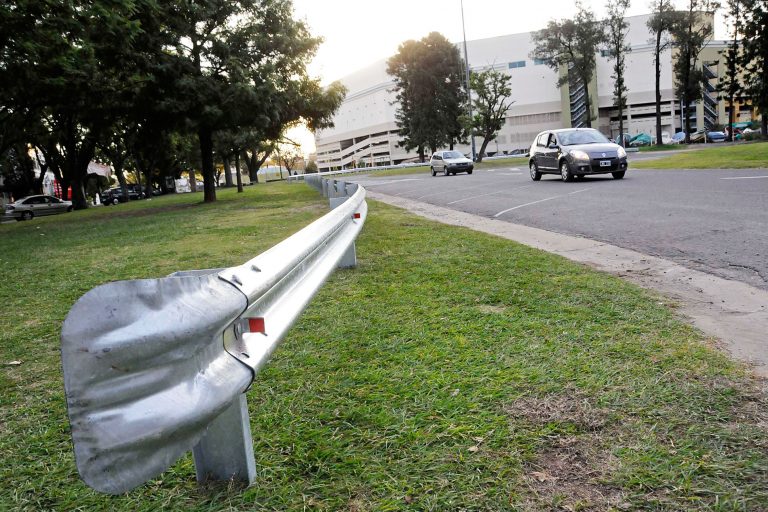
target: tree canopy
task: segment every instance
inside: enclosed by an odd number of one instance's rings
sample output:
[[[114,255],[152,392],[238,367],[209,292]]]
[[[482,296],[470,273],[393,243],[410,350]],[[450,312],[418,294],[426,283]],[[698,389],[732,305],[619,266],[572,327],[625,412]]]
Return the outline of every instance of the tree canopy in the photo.
[[[463,129],[460,120],[463,114],[466,95],[463,82],[464,65],[457,48],[442,35],[435,31],[419,41],[409,40],[399,46],[398,53],[387,61],[387,72],[394,77],[397,105],[396,120],[401,138],[400,144],[407,150],[416,149],[423,161],[425,148],[434,152],[438,147],[451,146],[463,139]]]
[[[470,87],[475,96],[473,100],[473,109],[472,130],[482,136],[483,140],[476,161],[481,162],[489,142],[494,139],[503,126],[508,112],[513,102],[508,99],[512,95],[511,78],[508,74],[490,69],[477,73],[472,73],[470,79]]]
[[[170,172],[181,161],[191,171],[197,166],[203,170],[206,202],[215,200],[213,140],[217,132],[248,132],[252,146],[279,136],[287,126],[304,123],[311,129],[330,126],[333,114],[343,99],[346,90],[338,83],[325,88],[305,70],[320,41],[311,35],[305,23],[294,19],[291,0],[188,0],[176,1],[132,0],[73,0],[55,3],[23,0],[0,4],[0,156],[19,143],[41,148],[47,165],[66,188],[71,183],[75,207],[87,207],[84,191],[88,164],[100,146],[100,154],[108,157],[117,145],[128,148],[132,158],[121,160],[140,166],[144,175],[157,177],[158,165]],[[200,151],[192,152],[186,144],[174,144],[189,134],[195,135]],[[187,155],[172,156],[171,151],[183,148]],[[200,162],[188,161],[192,155]]]
[[[586,108],[583,115],[576,119],[572,119],[572,125],[577,126],[582,122],[590,128],[593,119],[589,85],[596,69],[596,55],[599,46],[604,39],[603,25],[595,18],[594,13],[577,0],[577,13],[574,18],[559,21],[550,20],[545,28],[532,34],[532,38],[535,49],[531,54],[531,58],[539,60],[560,74],[557,84],[559,88],[568,83],[570,88],[583,88]]]

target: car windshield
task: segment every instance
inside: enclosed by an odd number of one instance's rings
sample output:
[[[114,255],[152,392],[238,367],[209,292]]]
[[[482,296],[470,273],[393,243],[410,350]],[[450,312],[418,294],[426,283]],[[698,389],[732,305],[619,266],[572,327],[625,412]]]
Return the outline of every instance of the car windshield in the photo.
[[[462,158],[463,156],[460,152],[456,151],[449,151],[444,153],[444,159],[449,159]]]
[[[574,130],[572,131],[567,131],[558,133],[558,137],[562,145],[566,146],[582,144],[609,143],[609,140],[602,134],[595,130]]]

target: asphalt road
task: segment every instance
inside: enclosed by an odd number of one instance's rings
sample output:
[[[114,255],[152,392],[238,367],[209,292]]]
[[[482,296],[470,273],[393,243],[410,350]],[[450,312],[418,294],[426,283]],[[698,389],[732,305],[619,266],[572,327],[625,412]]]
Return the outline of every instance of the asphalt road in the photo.
[[[762,289],[768,289],[768,170],[634,170],[630,169],[623,180],[613,180],[610,175],[593,177],[568,183],[561,182],[558,175],[545,175],[540,182],[532,182],[522,161],[520,167],[480,170],[471,175],[443,176],[432,177],[426,174],[377,178],[362,176],[354,180],[380,193],[421,201],[494,219],[597,240],[677,262],[687,267],[743,282]]]

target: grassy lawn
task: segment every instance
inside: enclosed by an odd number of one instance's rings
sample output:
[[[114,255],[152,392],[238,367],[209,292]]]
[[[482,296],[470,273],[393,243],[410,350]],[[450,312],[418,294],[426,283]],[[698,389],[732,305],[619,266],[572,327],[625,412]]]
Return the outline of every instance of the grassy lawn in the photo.
[[[248,392],[258,471],[258,481],[249,489],[197,488],[190,455],[155,480],[123,496],[106,497],[89,490],[77,477],[71,448],[58,351],[60,325],[75,299],[94,286],[110,280],[162,276],[176,270],[233,265],[262,251],[328,210],[325,204],[310,187],[280,183],[248,187],[243,195],[220,189],[216,205],[201,205],[201,194],[175,196],[0,226],[0,391],[0,508],[17,510],[350,510],[768,510],[768,402],[740,367],[709,347],[706,339],[676,318],[674,305],[615,278],[506,240],[425,220],[372,201],[368,219],[357,245],[359,268],[337,272],[317,296]]]
[[[683,144],[663,144],[661,145],[643,146],[638,148],[640,152],[670,151],[679,150],[689,149],[687,145]]]
[[[695,151],[688,151],[652,160],[633,162],[630,167],[640,169],[702,169],[733,168],[768,168],[768,143],[764,142],[757,143],[746,143],[729,146],[718,146],[713,144],[712,147],[705,147]]]

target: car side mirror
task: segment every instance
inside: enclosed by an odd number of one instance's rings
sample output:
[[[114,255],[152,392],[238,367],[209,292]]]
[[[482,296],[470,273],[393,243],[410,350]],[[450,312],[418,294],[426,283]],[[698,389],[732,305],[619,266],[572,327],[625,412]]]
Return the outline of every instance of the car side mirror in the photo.
[[[548,149],[556,149],[558,148],[556,143],[553,143],[548,146]]]

